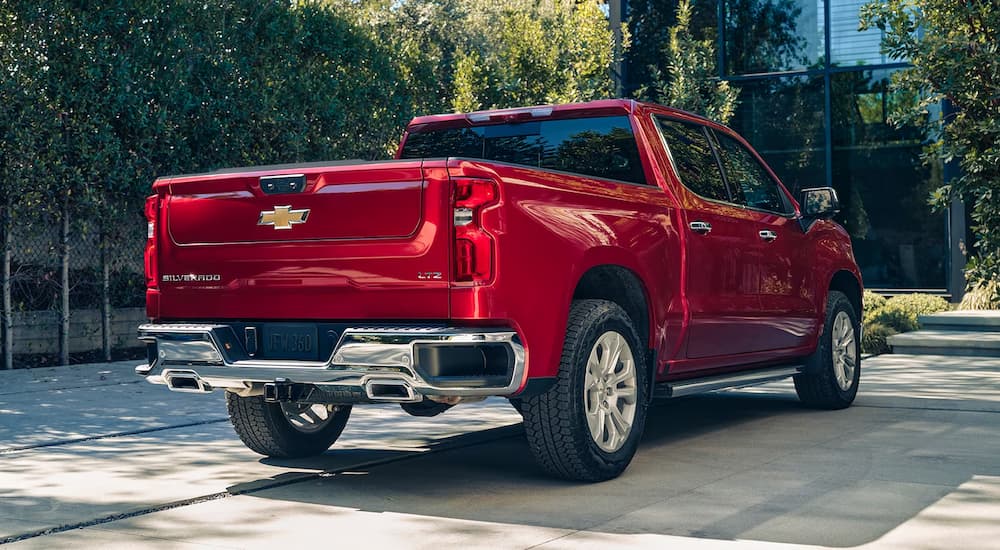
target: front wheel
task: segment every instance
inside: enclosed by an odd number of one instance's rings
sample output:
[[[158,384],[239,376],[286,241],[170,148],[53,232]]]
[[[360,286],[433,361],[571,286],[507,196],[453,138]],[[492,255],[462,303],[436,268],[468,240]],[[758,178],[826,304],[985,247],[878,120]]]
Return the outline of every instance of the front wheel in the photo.
[[[572,305],[556,384],[543,394],[522,399],[521,410],[529,445],[538,463],[550,474],[571,480],[600,481],[615,478],[625,470],[635,454],[644,426],[648,400],[648,372],[639,338],[632,321],[623,309],[613,302],[601,300],[577,300]]]
[[[804,371],[794,377],[795,388],[801,402],[811,407],[827,409],[842,409],[851,405],[857,394],[861,368],[860,361],[860,326],[857,312],[846,295],[837,291],[830,291],[828,298],[824,326],[816,351],[807,358]]]
[[[252,450],[265,456],[281,458],[300,458],[322,454],[339,438],[350,415],[351,407],[346,405],[330,406],[318,404],[301,404],[288,402],[274,403],[265,402],[263,396],[241,397],[227,391],[226,396],[230,420],[236,432],[245,445]]]

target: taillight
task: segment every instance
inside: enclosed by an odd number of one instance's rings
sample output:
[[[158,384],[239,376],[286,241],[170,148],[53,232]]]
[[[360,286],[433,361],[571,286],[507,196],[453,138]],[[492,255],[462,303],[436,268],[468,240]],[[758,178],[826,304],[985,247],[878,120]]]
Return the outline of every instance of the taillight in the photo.
[[[155,237],[157,224],[159,200],[158,195],[153,195],[146,199],[144,211],[147,222],[147,238],[144,255],[144,259],[145,273],[147,288],[157,288],[158,284],[158,269]]]
[[[496,183],[489,179],[454,178],[453,213],[455,240],[454,261],[455,281],[460,282],[486,283],[492,278],[494,246],[493,237],[483,229],[481,222],[481,213],[484,208],[497,202],[498,194]]]

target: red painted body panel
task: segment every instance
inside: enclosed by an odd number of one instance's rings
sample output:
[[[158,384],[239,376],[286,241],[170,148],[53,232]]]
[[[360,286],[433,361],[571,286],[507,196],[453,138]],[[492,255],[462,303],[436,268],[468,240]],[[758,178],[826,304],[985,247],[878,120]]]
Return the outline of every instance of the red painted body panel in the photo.
[[[785,217],[702,199],[681,186],[650,115],[657,113],[695,121],[731,135],[731,130],[679,111],[619,99],[552,107],[551,117],[630,115],[649,185],[631,184],[498,162],[467,160],[400,161],[226,173],[159,179],[153,187],[161,198],[156,236],[159,274],[219,274],[218,282],[162,282],[147,292],[147,311],[156,320],[241,319],[270,320],[437,320],[465,326],[508,326],[518,331],[527,353],[528,378],[556,375],[569,308],[578,282],[589,269],[603,265],[623,266],[639,277],[648,298],[649,341],[656,353],[659,380],[799,358],[815,349],[831,278],[839,271],[848,271],[861,284],[846,232],[832,221],[818,221],[804,233],[797,215]],[[478,223],[494,242],[492,279],[475,283],[453,282],[452,181],[456,177],[487,178],[497,182],[498,201],[482,209]],[[310,210],[308,223],[282,231],[256,224],[259,213],[281,205]],[[301,194],[265,195],[257,183],[262,175],[305,173],[308,187]],[[414,119],[410,127],[473,125],[468,115],[438,115]],[[709,221],[714,228],[710,236],[693,233],[687,225],[692,221]],[[764,242],[757,235],[764,228],[779,234],[774,242]],[[516,116],[517,110],[492,112],[501,118]],[[441,273],[440,280],[426,280],[425,273]]]
[[[450,184],[443,162],[395,161],[375,164],[290,170],[286,173],[306,173],[307,189],[299,194],[263,195],[258,184],[260,173],[177,178],[158,181],[156,190],[165,193],[158,232],[159,274],[219,274],[219,282],[160,282],[157,317],[166,320],[255,319],[445,319],[448,315],[448,271],[450,247]],[[260,212],[281,205],[311,209],[308,222],[285,230],[256,225]],[[417,272],[442,272],[442,280],[417,280]]]

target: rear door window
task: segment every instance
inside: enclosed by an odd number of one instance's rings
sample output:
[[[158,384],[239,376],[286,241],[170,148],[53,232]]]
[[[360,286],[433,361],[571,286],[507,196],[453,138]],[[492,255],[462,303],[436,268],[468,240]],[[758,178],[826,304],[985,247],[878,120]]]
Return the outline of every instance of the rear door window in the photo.
[[[535,121],[459,128],[450,128],[411,132],[408,136],[400,158],[424,158],[457,157],[490,160],[569,172],[645,185],[646,180],[634,134],[628,117],[619,116]]]
[[[656,117],[657,125],[666,145],[682,184],[687,188],[701,197],[717,201],[731,202],[731,198],[712,147],[709,142],[707,132],[703,126],[662,117]]]

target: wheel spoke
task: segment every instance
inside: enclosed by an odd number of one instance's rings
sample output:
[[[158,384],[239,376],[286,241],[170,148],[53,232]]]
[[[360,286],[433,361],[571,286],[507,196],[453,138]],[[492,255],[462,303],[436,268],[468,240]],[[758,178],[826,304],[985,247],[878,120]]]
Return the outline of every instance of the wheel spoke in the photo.
[[[633,377],[634,365],[634,361],[623,361],[621,371],[614,375],[612,379],[612,383],[616,387],[629,380]]]
[[[593,438],[597,442],[603,441],[603,433],[606,415],[604,410],[598,406],[594,414],[587,415],[588,424]]]
[[[631,424],[625,419],[616,402],[614,405],[610,407],[610,414],[617,431],[622,434],[626,434],[629,432]]]
[[[614,373],[617,366],[620,361],[624,345],[624,340],[618,333],[613,333],[611,356],[610,360],[606,366],[605,373],[610,374]]]
[[[841,341],[841,345],[845,347],[846,348],[853,348],[854,344],[854,338],[853,334],[849,334]]]
[[[623,388],[620,390],[615,392],[614,395],[615,402],[623,401],[628,405],[632,405],[636,403],[637,397],[637,392],[635,387],[631,387],[629,388]]]
[[[315,410],[310,407],[305,410],[304,413],[305,417],[312,423],[318,423],[322,421],[322,420]]]
[[[607,440],[606,442],[609,447],[615,448],[620,445],[619,441],[620,435],[612,414],[606,414],[604,426],[607,434]]]

